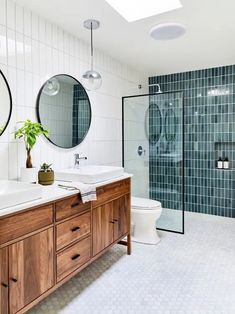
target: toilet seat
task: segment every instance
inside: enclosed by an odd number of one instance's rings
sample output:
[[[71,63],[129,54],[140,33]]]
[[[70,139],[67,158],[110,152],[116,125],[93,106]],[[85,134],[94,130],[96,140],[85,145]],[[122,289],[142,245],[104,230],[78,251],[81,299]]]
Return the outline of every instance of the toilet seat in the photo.
[[[131,205],[132,209],[139,210],[154,210],[161,209],[162,207],[160,202],[159,201],[143,198],[136,197],[132,197],[131,200]]]

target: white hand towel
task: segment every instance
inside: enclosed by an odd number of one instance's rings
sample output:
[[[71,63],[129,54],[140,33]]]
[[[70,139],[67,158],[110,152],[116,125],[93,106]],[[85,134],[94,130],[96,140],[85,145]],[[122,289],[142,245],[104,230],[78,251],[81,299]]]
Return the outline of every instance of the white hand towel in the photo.
[[[81,195],[82,202],[85,203],[91,201],[97,200],[96,189],[97,188],[93,185],[86,184],[79,182],[66,182],[66,184],[58,184],[59,187],[62,188],[69,190],[79,190]]]

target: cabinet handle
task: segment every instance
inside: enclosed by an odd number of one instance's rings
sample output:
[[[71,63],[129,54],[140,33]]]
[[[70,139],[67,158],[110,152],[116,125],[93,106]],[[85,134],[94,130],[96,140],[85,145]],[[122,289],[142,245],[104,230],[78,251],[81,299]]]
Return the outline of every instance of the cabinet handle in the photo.
[[[70,258],[73,260],[75,260],[80,257],[80,254],[77,254],[72,257]]]
[[[114,224],[114,221],[110,221],[110,223]]]
[[[114,222],[118,222],[119,220],[118,219],[114,219]]]
[[[11,280],[16,283],[17,281],[17,279],[16,278],[12,278]]]
[[[80,229],[80,227],[78,226],[73,228],[72,227],[71,232],[79,231]]]
[[[9,287],[8,284],[2,283],[2,285],[4,288],[8,288]]]
[[[79,202],[76,203],[71,205],[71,209],[72,208],[79,206]]]

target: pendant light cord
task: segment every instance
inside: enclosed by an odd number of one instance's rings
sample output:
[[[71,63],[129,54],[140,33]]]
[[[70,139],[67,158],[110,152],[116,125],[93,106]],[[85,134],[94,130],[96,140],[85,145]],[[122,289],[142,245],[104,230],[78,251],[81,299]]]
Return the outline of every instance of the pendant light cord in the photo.
[[[93,24],[91,21],[91,29],[90,27],[91,31],[91,69],[93,72]]]

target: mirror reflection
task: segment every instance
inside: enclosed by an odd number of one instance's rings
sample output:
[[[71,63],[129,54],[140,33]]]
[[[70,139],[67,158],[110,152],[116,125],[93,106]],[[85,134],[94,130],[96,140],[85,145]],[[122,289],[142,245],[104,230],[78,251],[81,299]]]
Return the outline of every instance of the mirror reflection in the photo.
[[[165,117],[165,137],[167,142],[171,142],[175,141],[176,135],[177,118],[176,117],[175,111],[174,111],[172,103],[168,103],[170,104],[166,104],[167,110],[166,108]]]
[[[91,111],[90,102],[87,94],[81,83],[71,76],[63,74],[64,75],[57,75],[49,79],[42,87],[39,93],[37,101],[37,113],[39,122],[49,129],[49,135],[48,139],[57,146],[64,148],[71,148],[80,144],[84,139],[89,129],[91,121]]]
[[[154,103],[150,104],[146,114],[146,119],[145,123],[146,133],[150,144],[155,144],[159,141],[162,131],[162,117],[161,112],[158,105]]]
[[[10,118],[12,107],[12,103],[10,91],[7,81],[2,72],[0,70],[0,135],[2,135],[6,128],[8,124]]]

